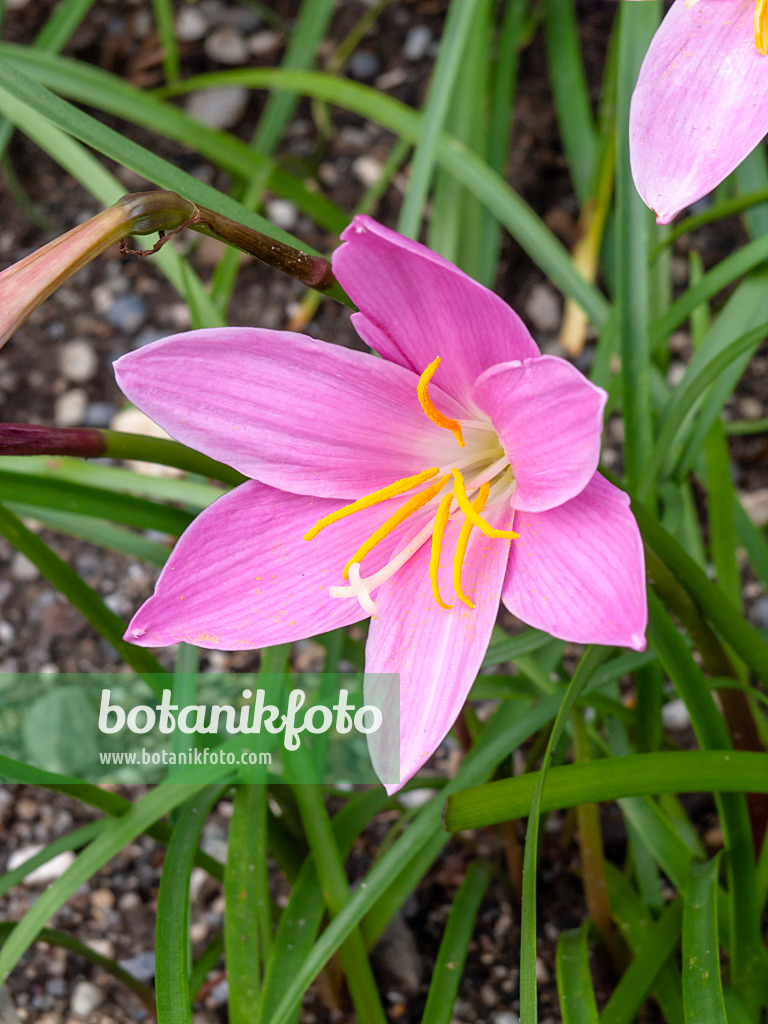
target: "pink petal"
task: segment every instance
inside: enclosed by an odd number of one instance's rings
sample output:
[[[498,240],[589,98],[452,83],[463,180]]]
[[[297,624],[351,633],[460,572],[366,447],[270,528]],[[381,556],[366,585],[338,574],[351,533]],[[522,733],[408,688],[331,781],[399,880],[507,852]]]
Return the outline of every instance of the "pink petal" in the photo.
[[[353,318],[360,335],[386,359],[408,367],[419,374],[439,355],[443,361],[434,378],[437,385],[464,405],[470,398],[473,381],[483,370],[497,363],[539,355],[537,346],[517,314],[497,296],[431,250],[384,227],[368,217],[357,216],[341,235],[344,243],[333,255],[333,270],[363,315]]]
[[[290,333],[245,328],[219,328],[176,335],[146,346],[119,359],[115,365],[116,379],[126,395],[174,438],[272,486],[298,493],[355,498],[455,457],[456,445],[450,433],[428,421],[417,400],[415,376],[409,371],[366,354]],[[438,402],[447,415],[462,415],[462,409],[444,395]]]
[[[680,211],[718,185],[760,141],[768,128],[768,59],[757,52],[754,39],[755,0],[700,0],[689,8],[684,0],[676,0],[655,36],[643,62],[631,106],[629,131],[632,171],[636,186],[645,203],[656,211],[658,223],[668,223]]]
[[[492,420],[514,472],[517,486],[512,502],[517,509],[542,511],[556,507],[576,496],[589,482],[596,471],[599,459],[603,412],[607,396],[606,392],[594,385],[567,361],[553,356],[543,356],[520,363],[508,363],[493,367],[483,373],[476,383],[473,395],[475,401]]]
[[[512,526],[521,536],[512,542],[508,570],[501,599],[508,609],[524,622],[570,642],[625,646],[638,650],[644,650],[647,613],[643,546],[638,528],[630,509],[628,497],[597,473],[583,491],[565,505],[542,513],[517,513]]]
[[[452,582],[452,563],[462,522],[449,521],[443,540],[439,577],[440,594],[445,603],[454,605],[450,611],[439,608],[433,597],[429,577],[430,543],[425,544],[396,575],[374,595],[379,615],[371,621],[366,652],[366,700],[384,708],[383,729],[369,736],[369,746],[375,768],[391,793],[400,788],[427,761],[448,732],[465,701],[484,656],[497,615],[510,544],[509,540],[491,540],[475,529],[470,538],[462,576],[464,592],[476,603],[473,611],[456,598]],[[400,784],[388,784],[393,777],[391,766],[397,755],[397,737],[386,732],[386,723],[396,718],[385,709],[397,706],[397,691],[389,678],[376,679],[378,673],[399,673],[399,744]],[[509,516],[508,509],[488,517],[494,526],[504,527]]]
[[[159,647],[183,641],[205,648],[229,650],[253,649],[293,641],[361,620],[366,616],[356,598],[331,598],[327,587],[344,584],[340,570],[356,549],[402,502],[395,499],[362,511],[326,528],[308,543],[302,536],[321,518],[343,505],[341,501],[282,492],[251,480],[222,496],[199,515],[180,538],[159,578],[155,593],[136,613],[124,638],[138,646]],[[365,558],[365,574],[373,573],[386,563],[395,545],[401,546],[424,524],[409,521],[408,530],[392,534]]]

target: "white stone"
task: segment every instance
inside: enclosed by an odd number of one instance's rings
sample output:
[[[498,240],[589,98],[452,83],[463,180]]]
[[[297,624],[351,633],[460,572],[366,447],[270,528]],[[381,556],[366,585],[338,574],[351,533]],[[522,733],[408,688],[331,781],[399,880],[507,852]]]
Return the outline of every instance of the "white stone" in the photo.
[[[761,527],[768,524],[768,488],[760,488],[751,492],[740,493],[739,497],[748,516],[756,526]]]
[[[202,90],[194,93],[186,101],[187,113],[201,123],[213,128],[224,129],[232,127],[239,123],[246,111],[248,100],[248,92],[244,87],[232,86]]]
[[[73,851],[65,851],[40,866],[29,874],[26,878],[27,883],[33,885],[46,885],[58,878],[74,863],[75,855]],[[43,847],[39,845],[33,845],[18,849],[11,854],[8,860],[7,869],[12,870],[22,865],[41,851]]]
[[[356,176],[365,186],[369,187],[378,181],[382,173],[383,168],[380,162],[369,155],[362,155],[354,161],[352,167],[353,171]]]
[[[679,698],[674,698],[666,703],[662,708],[662,722],[666,728],[675,729],[686,729],[690,724],[690,717],[688,709],[683,700]]]
[[[280,32],[269,30],[265,30],[254,34],[248,39],[248,48],[251,54],[259,57],[268,55],[280,45],[282,38]]]
[[[74,388],[60,394],[55,401],[54,410],[54,420],[56,425],[62,427],[78,426],[82,423],[86,413],[88,404],[88,398],[86,392],[80,388]]]
[[[403,49],[403,55],[406,60],[411,61],[418,61],[422,59],[426,56],[432,41],[432,34],[429,28],[425,26],[415,26],[408,32]]]
[[[236,29],[229,26],[223,26],[210,33],[205,40],[204,47],[206,55],[212,60],[229,65],[239,65],[245,63],[248,57],[248,47],[244,39]]]
[[[81,383],[92,379],[98,368],[98,357],[88,342],[78,339],[64,343],[59,352],[59,363],[62,374],[69,381]]]
[[[30,582],[39,578],[39,571],[35,564],[22,553],[18,552],[13,555],[10,570],[11,577],[20,582]]]
[[[525,303],[525,311],[535,329],[543,331],[556,331],[560,325],[561,317],[560,301],[554,290],[545,284],[540,283],[535,285]]]
[[[183,42],[197,41],[203,38],[208,28],[208,21],[201,9],[195,5],[184,5],[176,16],[176,34],[178,39]]]
[[[265,205],[268,218],[275,225],[287,231],[291,231],[296,225],[298,218],[298,212],[296,206],[291,202],[284,199],[275,198],[267,201]]]
[[[104,992],[90,981],[78,981],[74,988],[70,1004],[71,1011],[76,1015],[85,1019],[89,1018],[102,1003],[105,997]]]

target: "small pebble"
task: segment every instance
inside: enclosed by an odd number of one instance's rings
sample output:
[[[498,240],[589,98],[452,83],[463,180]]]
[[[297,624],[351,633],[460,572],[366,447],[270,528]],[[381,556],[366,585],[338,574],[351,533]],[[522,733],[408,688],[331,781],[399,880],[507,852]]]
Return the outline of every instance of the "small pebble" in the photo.
[[[63,344],[59,351],[59,363],[61,372],[66,379],[73,382],[81,383],[92,379],[98,368],[98,359],[92,347],[87,341],[76,339]]]
[[[429,28],[425,26],[415,26],[408,31],[403,49],[403,55],[406,60],[414,62],[421,60],[426,56],[432,41],[432,34]]]
[[[186,42],[198,41],[204,37],[209,27],[208,20],[198,5],[185,5],[179,11],[176,18],[176,34],[179,41]]]
[[[133,334],[142,326],[148,315],[146,306],[142,299],[135,295],[128,294],[116,297],[106,312],[106,318],[111,325],[122,330],[127,333]]]
[[[115,407],[112,403],[103,401],[89,403],[83,421],[84,426],[96,428],[107,428],[109,425],[116,411]]]
[[[756,526],[761,527],[768,523],[768,487],[763,487],[750,492],[743,492],[739,494],[740,499],[747,514],[752,521]]]
[[[201,123],[213,128],[222,129],[230,128],[238,124],[244,116],[248,102],[248,92],[244,87],[232,86],[202,90],[191,94],[186,103],[186,112]]]
[[[554,331],[559,328],[561,320],[561,312],[560,301],[555,291],[546,284],[539,283],[535,285],[525,303],[525,310],[535,330],[544,331]]]
[[[550,978],[550,971],[547,965],[543,959],[537,956],[535,966],[536,980],[538,984],[546,984]]]
[[[520,1019],[518,1015],[509,1011],[501,1011],[491,1015],[491,1024],[520,1024]]]
[[[368,81],[373,79],[381,72],[381,62],[378,56],[370,51],[366,50],[358,50],[354,52],[349,61],[349,69],[350,73],[353,77],[362,81]]]
[[[224,26],[216,29],[207,36],[204,43],[204,49],[207,56],[212,60],[229,65],[239,65],[245,63],[248,57],[248,47],[244,38],[234,27]]]
[[[15,630],[11,624],[4,620],[0,620],[0,644],[9,644],[15,639]]]
[[[678,386],[685,375],[687,367],[685,363],[678,361],[674,361],[670,363],[667,372],[667,382],[670,388],[674,388]]]
[[[253,56],[262,57],[267,56],[279,47],[282,41],[282,36],[280,32],[269,30],[265,30],[250,36],[248,43],[248,49]]]
[[[738,407],[740,415],[747,419],[759,419],[766,415],[768,411],[763,403],[753,396],[744,396],[739,399]]]
[[[58,997],[62,997],[66,995],[67,991],[67,982],[62,978],[58,978],[54,977],[47,981],[46,986],[46,990],[51,996]]]
[[[10,574],[12,578],[20,582],[30,582],[39,578],[39,571],[35,565],[22,552],[16,552],[13,557],[10,569]]]
[[[88,404],[88,396],[82,388],[75,388],[64,392],[57,397],[54,406],[54,420],[56,425],[62,427],[69,427],[81,425],[85,417]]]
[[[143,982],[148,982],[154,977],[155,971],[155,955],[153,951],[152,950],[142,951],[129,958],[119,961],[119,965],[139,980]]]
[[[90,981],[78,981],[74,988],[70,1004],[71,1011],[76,1015],[85,1019],[89,1018],[102,1003],[105,997],[104,992]]]
[[[381,163],[377,160],[369,155],[362,155],[355,160],[352,167],[354,173],[359,180],[367,187],[373,185],[380,177],[383,169]]]
[[[265,205],[268,218],[275,225],[287,231],[291,231],[295,228],[298,218],[298,211],[295,205],[291,202],[287,200],[275,198],[267,201]]]
[[[752,610],[755,622],[761,629],[768,629],[768,597],[762,596],[755,601]]]
[[[690,716],[686,705],[682,699],[674,698],[666,703],[662,708],[662,721],[665,727],[671,729],[686,729],[690,724]]]

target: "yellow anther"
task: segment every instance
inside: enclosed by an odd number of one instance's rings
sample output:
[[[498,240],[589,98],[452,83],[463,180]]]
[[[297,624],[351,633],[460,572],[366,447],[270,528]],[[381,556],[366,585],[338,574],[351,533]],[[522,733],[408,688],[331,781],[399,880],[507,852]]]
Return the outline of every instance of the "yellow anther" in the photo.
[[[474,602],[464,594],[462,586],[462,576],[463,564],[469,539],[474,523],[469,518],[465,518],[460,534],[454,558],[453,569],[453,584],[458,598],[470,608],[474,609]],[[485,505],[490,491],[490,484],[487,482],[481,485],[478,495],[472,503],[472,507],[476,513],[480,513]]]
[[[430,581],[434,598],[439,607],[449,611],[453,606],[445,603],[441,598],[439,590],[438,574],[439,570],[443,536],[448,519],[453,498],[453,494],[446,494],[441,500],[436,516],[433,529],[430,558]]]
[[[754,29],[755,45],[759,53],[762,55],[768,54],[768,0],[757,0],[756,5],[754,23]]]
[[[349,567],[356,562],[360,563],[369,552],[412,514],[426,504],[445,486],[450,477],[446,474],[423,491],[413,496],[394,514],[386,520],[384,524],[361,545],[344,567],[342,574],[344,579],[348,580]]]
[[[520,535],[513,531],[494,528],[475,511],[467,496],[462,474],[458,469],[452,469],[452,474],[454,478],[454,492],[458,503],[461,510],[469,520],[489,538],[502,539],[515,539]]]
[[[437,409],[428,394],[428,384],[442,361],[438,355],[427,367],[420,376],[417,388],[418,399],[425,413],[430,420],[440,427],[451,431],[460,447],[465,445],[460,424],[455,420],[446,416]]]
[[[324,528],[354,513],[372,506],[404,492],[434,477],[440,471],[436,466],[413,476],[401,479],[332,513],[318,521],[304,536],[304,541],[310,541]]]

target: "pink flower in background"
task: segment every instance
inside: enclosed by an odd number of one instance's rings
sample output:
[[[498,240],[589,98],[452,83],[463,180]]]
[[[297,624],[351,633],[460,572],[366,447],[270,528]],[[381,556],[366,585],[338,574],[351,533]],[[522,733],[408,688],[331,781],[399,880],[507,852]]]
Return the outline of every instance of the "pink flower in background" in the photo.
[[[676,0],[651,43],[643,63],[632,100],[629,125],[631,165],[635,184],[645,203],[656,212],[659,224],[671,221],[678,212],[713,189],[742,162],[768,131],[768,4],[763,0]]]
[[[345,232],[332,264],[337,277],[361,310],[352,317],[359,334],[383,359],[290,333],[247,328],[201,330],[155,342],[118,360],[115,374],[125,394],[172,436],[254,478],[217,500],[199,516],[178,542],[151,597],[134,616],[125,638],[144,647],[184,642],[226,650],[261,648],[310,636],[372,616],[366,651],[367,673],[400,673],[400,784],[412,776],[440,744],[461,709],[484,656],[501,601],[521,620],[569,641],[645,648],[646,615],[643,545],[626,496],[597,473],[605,394],[564,360],[542,355],[519,318],[504,302],[436,254],[361,216]]]

